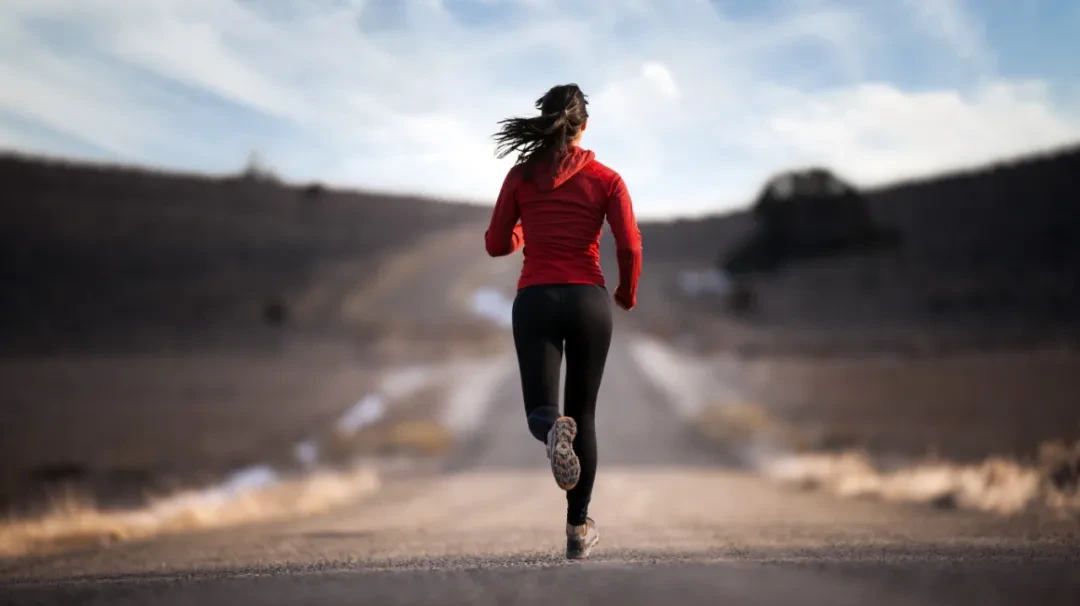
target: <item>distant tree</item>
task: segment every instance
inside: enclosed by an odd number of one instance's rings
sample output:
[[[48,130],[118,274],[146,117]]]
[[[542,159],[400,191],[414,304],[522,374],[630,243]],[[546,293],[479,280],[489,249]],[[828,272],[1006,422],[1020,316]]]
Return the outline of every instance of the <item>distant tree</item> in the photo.
[[[867,201],[854,187],[842,181],[825,169],[813,168],[808,170],[785,172],[768,181],[751,209],[757,226],[749,238],[733,248],[721,251],[720,267],[730,274],[769,273],[797,260],[860,253],[874,249],[895,247],[900,241],[894,230],[878,225],[871,215]]]
[[[280,180],[274,171],[266,165],[258,151],[252,150],[249,155],[241,176],[245,180],[257,182],[267,182],[278,183]]]

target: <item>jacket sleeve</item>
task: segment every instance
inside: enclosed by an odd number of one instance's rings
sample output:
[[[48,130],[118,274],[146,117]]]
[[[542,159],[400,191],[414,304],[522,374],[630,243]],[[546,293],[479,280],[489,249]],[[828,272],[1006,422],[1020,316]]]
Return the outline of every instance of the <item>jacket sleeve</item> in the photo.
[[[635,305],[637,289],[642,266],[642,243],[641,234],[635,216],[630,195],[624,181],[617,175],[612,184],[608,199],[607,218],[615,240],[619,274],[619,289],[631,305]]]
[[[485,244],[487,253],[493,257],[510,255],[524,244],[524,236],[522,228],[519,222],[520,212],[515,196],[517,181],[515,172],[512,168],[505,178],[491,216],[489,226],[485,234]]]

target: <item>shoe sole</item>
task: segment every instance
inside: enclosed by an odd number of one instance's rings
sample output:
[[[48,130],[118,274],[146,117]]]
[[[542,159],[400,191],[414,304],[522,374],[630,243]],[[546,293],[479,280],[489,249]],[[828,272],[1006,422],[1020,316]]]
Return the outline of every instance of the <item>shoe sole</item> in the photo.
[[[571,417],[560,417],[554,423],[554,442],[551,452],[551,467],[553,475],[560,488],[568,491],[574,488],[579,480],[581,468],[579,459],[573,449],[573,443],[576,436],[576,423]]]
[[[575,560],[587,558],[591,553],[593,549],[599,541],[599,534],[597,530],[590,542],[586,543],[580,551],[568,545],[567,552],[566,554],[568,559]]]

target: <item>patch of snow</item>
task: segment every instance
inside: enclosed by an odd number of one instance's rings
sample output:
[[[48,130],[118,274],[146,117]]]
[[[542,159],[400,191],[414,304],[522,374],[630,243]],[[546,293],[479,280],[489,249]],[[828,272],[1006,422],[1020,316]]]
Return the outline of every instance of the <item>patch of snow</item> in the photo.
[[[700,270],[696,269],[689,269],[681,271],[677,277],[677,284],[682,294],[692,296],[698,296],[702,294],[726,294],[730,289],[730,281],[724,272],[714,268]]]
[[[348,436],[354,435],[361,429],[379,420],[386,413],[386,402],[380,395],[367,395],[354,404],[337,422],[336,427],[339,432]]]
[[[227,496],[234,496],[240,493],[264,487],[278,480],[278,473],[268,466],[262,465],[239,470],[227,478],[220,488]]]
[[[512,326],[512,318],[513,300],[494,288],[486,287],[473,292],[472,311],[477,315],[488,319],[502,326],[508,327]]]
[[[279,480],[279,475],[269,466],[261,465],[238,470],[228,477],[220,484],[199,490],[180,493],[174,496],[155,503],[147,513],[151,516],[165,517],[182,510],[203,510],[224,505],[244,494],[261,489],[273,484]]]
[[[653,339],[645,337],[635,337],[630,346],[630,353],[639,368],[648,380],[663,393],[683,418],[690,419],[695,418],[705,406],[716,402],[737,400],[734,391],[716,378],[715,368],[706,361],[683,355]]]
[[[298,462],[306,468],[312,468],[318,463],[319,453],[319,444],[314,440],[306,440],[295,445],[294,450],[294,456]]]
[[[338,433],[345,436],[352,436],[364,428],[380,420],[386,413],[391,402],[406,397],[419,391],[436,379],[440,373],[428,366],[416,365],[396,369],[386,372],[381,379],[377,393],[365,395],[338,419],[336,426]]]
[[[386,398],[393,400],[405,397],[418,391],[430,383],[433,379],[435,374],[429,366],[417,365],[393,370],[385,375],[380,383],[380,391]]]
[[[441,423],[456,434],[470,433],[481,425],[484,416],[496,396],[496,391],[516,367],[516,358],[512,355],[506,355],[493,359],[489,358],[456,364],[451,370],[452,383],[449,387],[449,392],[442,408]]]

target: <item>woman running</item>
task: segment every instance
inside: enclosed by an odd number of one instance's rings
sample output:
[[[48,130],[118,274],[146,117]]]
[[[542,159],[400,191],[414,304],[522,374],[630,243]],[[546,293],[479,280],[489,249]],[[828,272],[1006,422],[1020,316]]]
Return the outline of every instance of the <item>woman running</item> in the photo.
[[[496,136],[498,158],[518,152],[517,162],[506,175],[485,236],[487,253],[493,257],[509,255],[525,244],[523,266],[513,307],[512,322],[528,426],[534,437],[544,443],[555,480],[567,493],[567,557],[586,558],[600,537],[588,510],[597,466],[595,408],[612,334],[612,314],[599,261],[599,242],[605,217],[616,240],[620,282],[614,294],[615,303],[627,311],[635,307],[642,252],[641,239],[626,186],[619,174],[595,160],[595,153],[578,146],[588,123],[587,98],[575,83],[553,87],[535,103],[540,116],[504,119]],[[559,397],[560,371],[564,350],[566,358],[564,415],[560,415]]]

